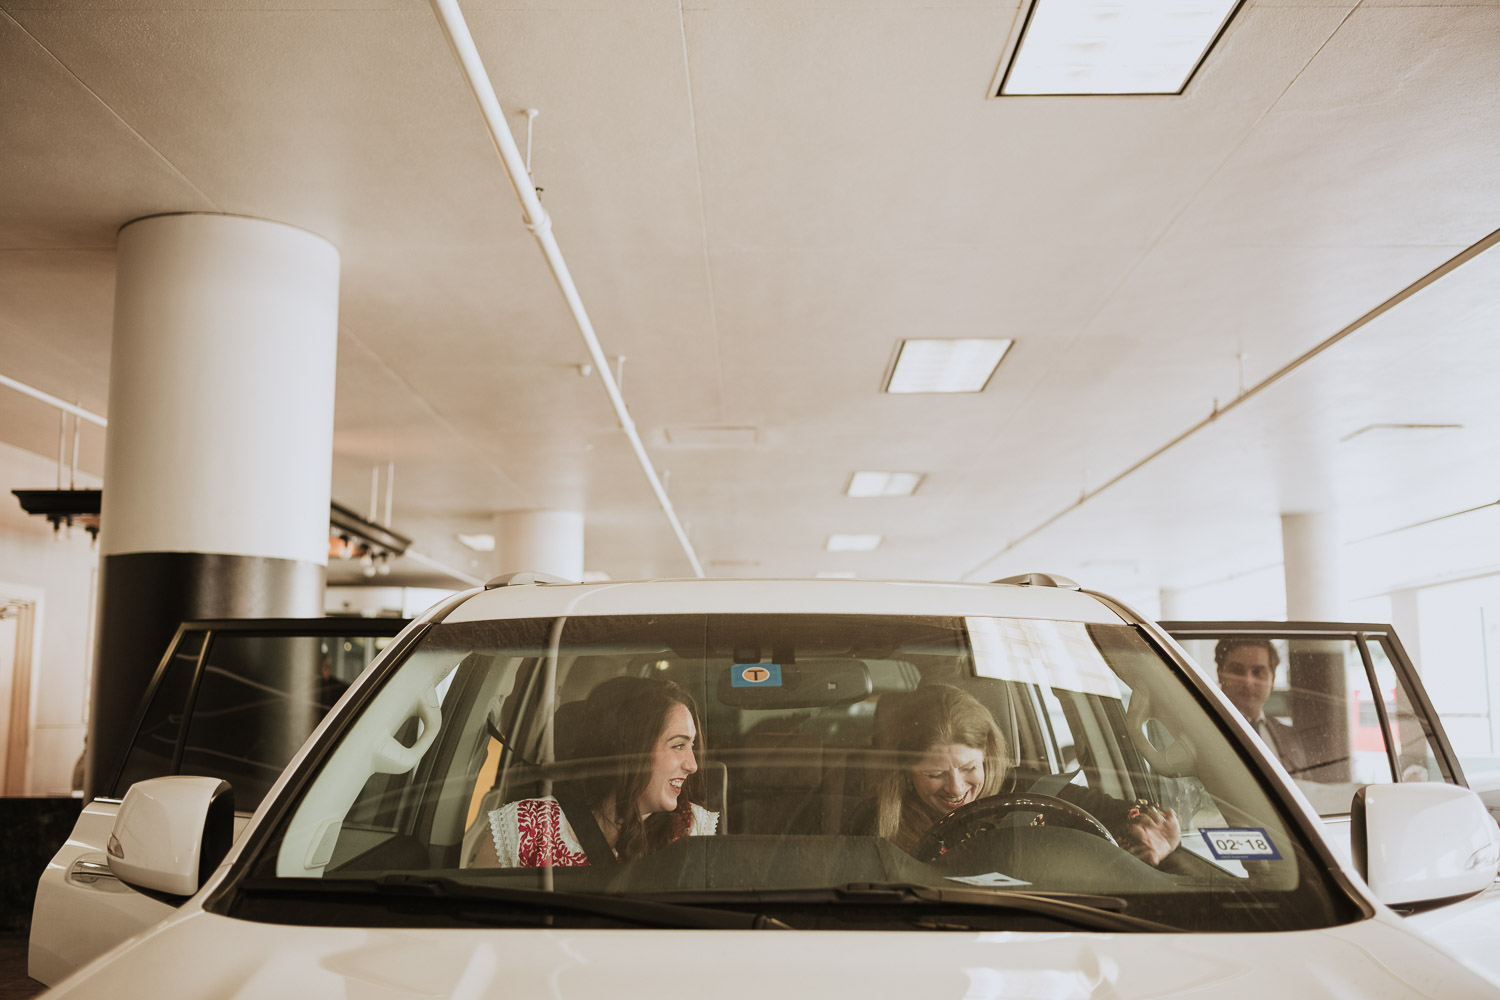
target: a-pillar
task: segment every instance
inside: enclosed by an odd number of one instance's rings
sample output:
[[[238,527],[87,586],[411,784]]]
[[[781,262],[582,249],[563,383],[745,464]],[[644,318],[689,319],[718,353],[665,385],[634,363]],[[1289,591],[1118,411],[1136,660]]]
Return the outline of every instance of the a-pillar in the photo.
[[[549,510],[504,511],[496,516],[496,536],[498,559],[498,569],[501,574],[525,571],[544,573],[568,580],[581,581],[584,567],[584,518],[582,512]]]
[[[1290,687],[1288,702],[1293,722],[1300,732],[1312,759],[1332,762],[1302,776],[1308,779],[1327,782],[1350,780],[1348,713],[1342,709],[1347,701],[1343,640],[1292,639],[1289,643],[1289,661],[1284,667]],[[1337,621],[1343,617],[1342,548],[1336,516],[1328,512],[1282,513],[1281,520],[1287,620]]]
[[[241,217],[185,214],[143,218],[123,227],[119,236],[101,529],[100,601],[88,741],[86,794],[101,794],[121,762],[138,705],[180,621],[197,618],[321,615],[326,572],[337,329],[339,252],[326,240],[288,225]]]

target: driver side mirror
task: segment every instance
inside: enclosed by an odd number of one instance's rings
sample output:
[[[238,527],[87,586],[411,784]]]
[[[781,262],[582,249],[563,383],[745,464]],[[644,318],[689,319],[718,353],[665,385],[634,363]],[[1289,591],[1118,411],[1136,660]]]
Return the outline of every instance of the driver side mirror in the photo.
[[[1431,903],[1464,897],[1481,891],[1493,883],[1500,865],[1500,832],[1478,795],[1470,789],[1442,783],[1373,784],[1356,791],[1351,807],[1351,851],[1355,865],[1379,901],[1391,906]]]
[[[110,870],[126,884],[175,896],[192,896],[225,856],[233,841],[234,803],[232,789],[223,779],[193,776],[167,776],[140,781],[129,788],[120,807],[106,848]]]

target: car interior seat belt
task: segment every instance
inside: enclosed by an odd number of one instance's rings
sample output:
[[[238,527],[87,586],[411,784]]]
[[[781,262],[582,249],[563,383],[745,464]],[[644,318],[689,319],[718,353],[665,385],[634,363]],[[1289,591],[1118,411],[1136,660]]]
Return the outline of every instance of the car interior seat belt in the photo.
[[[594,813],[576,787],[562,782],[554,786],[553,793],[564,815],[575,832],[591,866],[607,867],[619,864],[619,860],[605,838],[595,818]]]
[[[1080,772],[1082,768],[1078,768],[1071,771],[1045,775],[1036,781],[1027,791],[1032,794],[1045,795],[1056,797],[1061,790],[1071,783]]]

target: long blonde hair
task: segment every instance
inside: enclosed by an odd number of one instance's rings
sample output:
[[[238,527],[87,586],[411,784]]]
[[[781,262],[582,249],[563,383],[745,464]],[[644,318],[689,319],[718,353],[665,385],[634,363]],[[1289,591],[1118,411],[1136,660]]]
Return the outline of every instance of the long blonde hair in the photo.
[[[940,815],[918,799],[912,791],[910,773],[919,758],[936,747],[960,744],[982,752],[985,776],[980,792],[980,797],[997,794],[1010,764],[1008,749],[991,712],[976,698],[955,686],[932,683],[904,696],[901,703],[893,707],[896,715],[882,735],[881,748],[896,753],[895,763],[882,779],[877,790],[877,833],[909,851]]]

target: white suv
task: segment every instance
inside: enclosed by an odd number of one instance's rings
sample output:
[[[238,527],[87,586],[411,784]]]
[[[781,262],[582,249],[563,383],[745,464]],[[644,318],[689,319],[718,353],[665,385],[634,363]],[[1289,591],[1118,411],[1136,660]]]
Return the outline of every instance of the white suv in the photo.
[[[1499,991],[1386,908],[1481,892],[1497,874],[1495,826],[1473,792],[1453,785],[1384,786],[1356,805],[1354,865],[1339,862],[1318,833],[1318,819],[1213,686],[1162,631],[1112,600],[1040,577],[989,585],[839,581],[670,581],[576,585],[521,575],[436,606],[391,644],[287,768],[229,854],[229,786],[217,778],[169,776],[134,785],[118,812],[107,863],[121,880],[159,894],[193,897],[171,917],[63,983],[63,993],[198,996],[598,996],[625,991],[744,996],[977,997],[1154,996],[1500,996]]]

